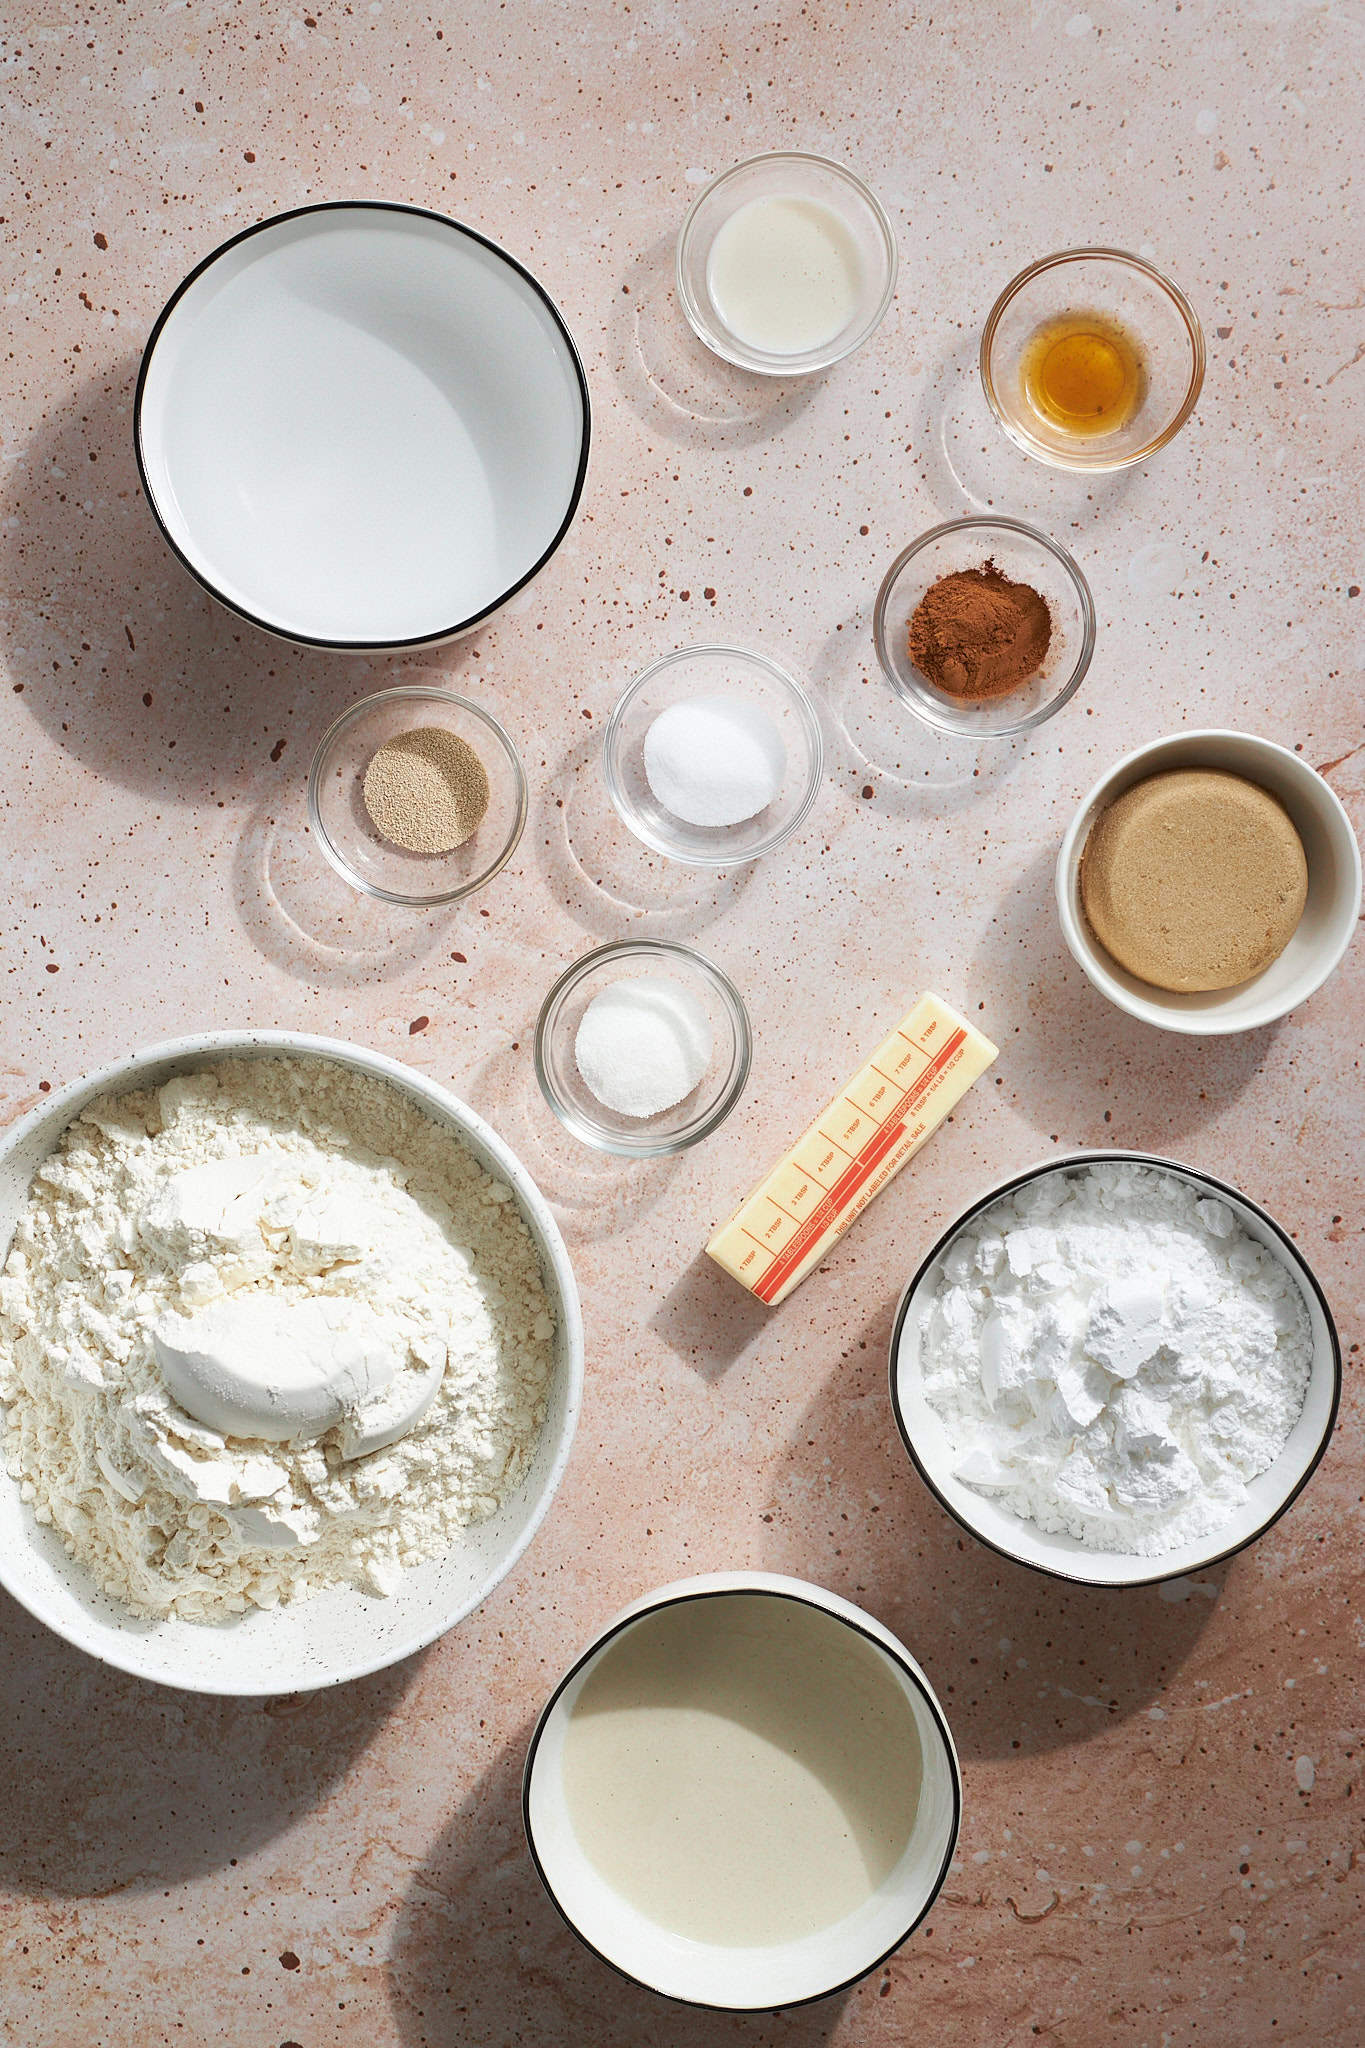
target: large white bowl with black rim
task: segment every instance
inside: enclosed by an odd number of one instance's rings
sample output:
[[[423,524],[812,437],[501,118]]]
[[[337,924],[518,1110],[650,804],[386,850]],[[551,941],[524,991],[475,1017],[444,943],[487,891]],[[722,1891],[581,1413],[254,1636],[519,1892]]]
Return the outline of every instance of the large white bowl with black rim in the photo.
[[[699,1575],[655,1589],[634,1601],[598,1634],[563,1676],[541,1712],[528,1749],[523,1784],[523,1818],[532,1859],[555,1907],[581,1941],[619,1973],[677,2002],[730,2011],[762,2011],[815,2001],[847,1988],[893,1954],[927,1916],[947,1877],[958,1840],[962,1806],[961,1774],[948,1722],[923,1670],[902,1643],[874,1617],[834,1592],[789,1576],[746,1570]],[[608,1648],[635,1623],[690,1602],[732,1597],[794,1601],[828,1616],[874,1648],[910,1707],[919,1748],[920,1794],[911,1835],[897,1864],[854,1911],[808,1934],[771,1945],[721,1945],[680,1934],[649,1917],[611,1885],[587,1856],[577,1837],[566,1794],[563,1764],[567,1729],[582,1690]]]
[[[1148,1586],[1205,1569],[1228,1558],[1264,1534],[1297,1499],[1325,1453],[1339,1407],[1342,1387],[1341,1347],[1328,1303],[1318,1280],[1285,1229],[1247,1195],[1206,1172],[1163,1157],[1131,1150],[1079,1151],[1017,1173],[988,1190],[953,1222],[928,1252],[901,1297],[892,1328],[890,1348],[891,1396],[897,1428],[912,1460],[930,1491],[964,1529],[1001,1555],[1061,1579],[1098,1586]],[[924,1396],[918,1311],[941,1277],[943,1260],[955,1239],[991,1206],[1037,1180],[1094,1165],[1126,1164],[1148,1166],[1173,1175],[1229,1205],[1247,1234],[1276,1258],[1300,1289],[1310,1323],[1313,1357],[1302,1411],[1277,1459],[1248,1485],[1246,1504],[1226,1523],[1207,1536],[1159,1554],[1098,1550],[1069,1535],[1049,1532],[954,1477],[955,1454],[944,1423]]]
[[[325,1588],[302,1600],[217,1623],[140,1619],[103,1591],[21,1499],[19,1484],[0,1466],[0,1583],[38,1619],[91,1656],[136,1676],[197,1692],[253,1696],[276,1695],[333,1685],[384,1668],[425,1647],[471,1613],[512,1569],[536,1533],[552,1502],[567,1462],[583,1390],[583,1336],[578,1294],[567,1250],[547,1204],[513,1152],[482,1119],[439,1084],[380,1054],[338,1041],[277,1030],[227,1030],[159,1043],[63,1087],[0,1136],[0,1260],[3,1264],[36,1167],[52,1153],[69,1124],[97,1097],[159,1086],[174,1075],[233,1058],[287,1057],[332,1062],[391,1085],[509,1187],[538,1252],[556,1325],[554,1365],[544,1422],[526,1476],[489,1519],[470,1527],[439,1556],[405,1571],[396,1592],[382,1599],[343,1585]]]
[[[260,222],[217,248],[181,282],[155,323],[144,353],[135,401],[135,450],[147,499],[174,553],[211,594],[248,621],[293,642],[353,650],[411,647],[451,640],[481,625],[544,568],[567,534],[582,492],[591,433],[587,379],[567,325],[543,287],[509,252],[457,221],[413,206],[345,201],[301,208]]]

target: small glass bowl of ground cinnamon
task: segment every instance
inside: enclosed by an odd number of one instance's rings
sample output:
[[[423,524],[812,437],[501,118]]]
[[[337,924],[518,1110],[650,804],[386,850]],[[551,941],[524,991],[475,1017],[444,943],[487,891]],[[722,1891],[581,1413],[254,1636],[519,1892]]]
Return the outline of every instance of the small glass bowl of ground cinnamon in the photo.
[[[1082,572],[1066,548],[1022,521],[971,516],[941,525],[922,535],[897,557],[881,585],[874,612],[874,637],[882,670],[898,698],[933,728],[964,737],[1003,736],[1027,730],[1055,714],[1076,692],[1091,661],[1096,631],[1093,599]]]

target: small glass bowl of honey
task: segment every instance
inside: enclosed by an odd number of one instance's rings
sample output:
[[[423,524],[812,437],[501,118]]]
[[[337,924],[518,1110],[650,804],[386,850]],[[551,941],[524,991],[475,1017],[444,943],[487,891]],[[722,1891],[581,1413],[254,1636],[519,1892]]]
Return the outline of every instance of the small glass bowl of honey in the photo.
[[[982,331],[980,369],[986,400],[1007,435],[1028,454],[1055,467],[1077,471],[1114,471],[1144,461],[1178,432],[1197,402],[1204,374],[1205,350],[1199,319],[1178,287],[1142,258],[1112,248],[1086,248],[1050,255],[1019,274],[998,298]]]

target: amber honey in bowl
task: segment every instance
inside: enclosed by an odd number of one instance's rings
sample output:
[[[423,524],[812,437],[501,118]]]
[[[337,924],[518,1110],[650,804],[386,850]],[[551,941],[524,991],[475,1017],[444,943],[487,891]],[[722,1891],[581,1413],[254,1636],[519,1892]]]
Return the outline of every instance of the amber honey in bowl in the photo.
[[[1119,323],[1096,311],[1078,310],[1065,313],[1041,323],[1025,345],[1019,366],[1023,392],[1038,417],[1052,428],[1071,435],[1090,437],[1116,432],[1131,421],[1143,402],[1147,379],[1142,356],[1132,336]]]

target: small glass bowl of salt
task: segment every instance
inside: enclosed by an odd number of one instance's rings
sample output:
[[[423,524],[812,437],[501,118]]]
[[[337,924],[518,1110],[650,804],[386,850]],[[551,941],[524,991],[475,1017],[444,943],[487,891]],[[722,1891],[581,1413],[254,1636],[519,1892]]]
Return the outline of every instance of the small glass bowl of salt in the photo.
[[[608,943],[585,954],[561,975],[547,994],[536,1027],[534,1054],[537,1079],[550,1107],[576,1137],[599,1150],[639,1158],[679,1153],[710,1135],[728,1115],[743,1091],[751,1060],[751,1034],[743,1000],[727,975],[699,952],[663,938]]]
[[[627,826],[643,843],[674,861],[701,867],[728,867],[753,860],[782,844],[803,823],[818,795],[823,769],[823,741],[816,711],[804,687],[768,658],[729,646],[695,646],[664,656],[635,679],[616,704],[603,735],[603,772],[610,800]]]

